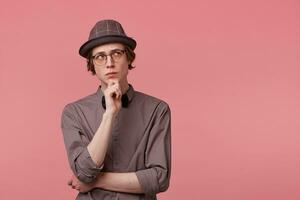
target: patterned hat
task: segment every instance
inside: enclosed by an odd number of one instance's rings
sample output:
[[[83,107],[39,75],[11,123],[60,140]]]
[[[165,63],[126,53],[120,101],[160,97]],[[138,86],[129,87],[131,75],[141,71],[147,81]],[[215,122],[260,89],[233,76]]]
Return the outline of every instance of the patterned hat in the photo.
[[[79,54],[84,57],[87,58],[88,54],[89,51],[95,47],[101,45],[109,43],[121,43],[128,46],[133,50],[135,49],[136,45],[136,41],[132,38],[128,37],[125,33],[125,32],[120,23],[114,20],[108,19],[104,20],[102,20],[97,22],[90,32],[90,34],[87,42],[86,42],[81,46],[79,50]]]

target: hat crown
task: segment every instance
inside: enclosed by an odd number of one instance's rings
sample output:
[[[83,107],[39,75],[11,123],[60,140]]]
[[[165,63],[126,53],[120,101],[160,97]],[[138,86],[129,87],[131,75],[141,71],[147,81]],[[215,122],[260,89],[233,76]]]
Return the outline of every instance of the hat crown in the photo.
[[[118,22],[114,20],[110,19],[106,19],[104,20],[98,21],[91,30],[90,32],[88,41],[81,45],[79,52],[80,55],[86,58],[88,58],[88,54],[91,50],[97,46],[106,44],[111,43],[120,43],[127,46],[133,50],[134,50],[137,44],[135,40],[132,38],[127,36],[121,24]]]
[[[102,20],[97,22],[90,32],[89,39],[89,40],[94,39],[100,37],[115,35],[118,36],[127,36],[121,24],[118,22],[114,20],[109,19],[107,20]]]

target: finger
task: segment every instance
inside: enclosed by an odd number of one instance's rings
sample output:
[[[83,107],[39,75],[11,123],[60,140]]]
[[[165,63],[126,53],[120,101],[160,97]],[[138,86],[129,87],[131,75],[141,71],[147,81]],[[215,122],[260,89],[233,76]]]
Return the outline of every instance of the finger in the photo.
[[[120,88],[120,86],[118,82],[119,81],[110,81],[108,84],[107,90],[109,91],[113,91],[118,88]]]
[[[114,83],[111,85],[110,86],[111,89],[114,90],[118,89],[120,87],[117,81],[116,83]]]
[[[112,91],[113,91],[117,94],[115,95],[119,95],[120,91],[121,91],[120,88],[119,84],[116,84],[112,86]]]
[[[116,98],[117,97],[117,93],[115,91],[111,93],[111,97]]]
[[[122,94],[120,89],[118,88],[114,88],[114,91],[112,97],[118,99],[120,98]]]
[[[113,85],[117,84],[117,80],[113,79],[109,79],[108,84],[109,86],[113,86]]]
[[[113,81],[113,85],[111,87],[115,89],[121,88],[120,87],[120,85],[118,81],[115,81],[114,83]]]
[[[121,98],[122,94],[121,90],[119,89],[117,89],[118,99]]]

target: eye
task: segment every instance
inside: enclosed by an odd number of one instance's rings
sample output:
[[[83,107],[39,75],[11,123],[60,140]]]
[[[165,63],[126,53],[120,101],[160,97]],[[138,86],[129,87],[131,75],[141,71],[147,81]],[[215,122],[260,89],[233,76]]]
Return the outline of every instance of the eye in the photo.
[[[116,51],[114,52],[113,52],[112,56],[116,57],[117,58],[121,57],[122,56],[122,52],[120,51]]]
[[[105,60],[106,55],[100,54],[99,54],[95,56],[95,59],[98,60]]]

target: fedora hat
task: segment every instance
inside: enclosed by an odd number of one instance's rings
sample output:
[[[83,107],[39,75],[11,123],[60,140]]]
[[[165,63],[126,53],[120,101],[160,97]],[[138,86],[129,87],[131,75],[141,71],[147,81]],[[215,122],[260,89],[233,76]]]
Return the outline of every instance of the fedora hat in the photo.
[[[133,50],[135,49],[136,45],[136,41],[132,38],[127,36],[121,24],[118,22],[114,20],[110,19],[106,19],[104,20],[98,21],[91,30],[89,36],[88,41],[87,41],[81,46],[79,50],[79,54],[84,57],[87,58],[89,51],[95,47],[101,45],[109,43],[121,43],[128,46]]]

